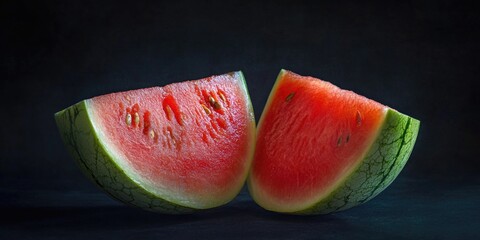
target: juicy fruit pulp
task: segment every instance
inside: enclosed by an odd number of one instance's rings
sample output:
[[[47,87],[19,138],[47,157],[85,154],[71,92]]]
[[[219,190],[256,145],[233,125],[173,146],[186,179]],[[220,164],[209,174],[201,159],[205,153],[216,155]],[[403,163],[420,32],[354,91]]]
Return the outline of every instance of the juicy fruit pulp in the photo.
[[[349,91],[342,90],[331,84],[311,77],[304,77],[282,69],[259,122],[257,133],[257,144],[249,180],[249,189],[254,200],[263,207],[269,210],[288,213],[307,214],[326,213],[346,209],[371,199],[389,185],[398,174],[407,160],[413,147],[418,130],[418,121],[380,104]]]
[[[64,141],[72,154],[86,174],[98,185],[111,195],[121,201],[147,209],[171,213],[177,213],[219,206],[231,200],[239,192],[245,181],[249,166],[255,140],[255,126],[253,112],[243,76],[240,71],[233,73],[159,87],[109,94],[83,101],[56,114],[56,119]]]

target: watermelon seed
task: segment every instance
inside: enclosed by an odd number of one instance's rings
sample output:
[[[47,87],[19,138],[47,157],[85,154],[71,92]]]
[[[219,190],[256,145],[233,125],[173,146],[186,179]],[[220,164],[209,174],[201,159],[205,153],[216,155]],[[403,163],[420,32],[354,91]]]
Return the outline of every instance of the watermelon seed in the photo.
[[[149,131],[149,135],[151,139],[154,139],[155,137],[155,133],[153,129]]]
[[[357,126],[361,126],[362,122],[362,118],[360,113],[358,110],[356,113],[356,120]]]
[[[138,126],[140,121],[140,118],[138,112],[135,112],[134,117],[135,126]]]
[[[222,100],[222,101],[226,102],[226,99],[224,95],[220,92],[219,91],[219,95]]]
[[[287,96],[285,100],[286,102],[290,102],[291,101],[295,94],[295,92],[290,93],[288,96]]]
[[[173,144],[176,145],[176,143],[177,145],[176,140],[171,128],[169,126],[167,129],[168,135],[169,133],[170,139],[171,139]]]
[[[173,114],[173,112],[170,106],[171,105],[166,105],[165,109],[166,107],[166,111],[167,119],[170,120],[171,120],[171,114]]]
[[[214,100],[216,99],[211,96],[210,97],[209,95],[208,100],[215,110],[218,110],[222,108],[222,104],[221,106],[220,103]]]
[[[346,143],[348,143],[350,138],[350,134],[348,134],[346,138]]]
[[[211,96],[209,96],[208,101],[209,99],[209,103],[213,106],[214,106],[216,102],[214,98]]]
[[[202,107],[208,116],[209,114],[210,116],[211,112],[204,104],[201,104]]]
[[[214,106],[214,109],[218,110],[222,108],[222,106],[219,102],[215,102],[213,106]]]
[[[215,110],[218,110],[222,108],[222,105],[218,102],[211,96],[209,96],[209,103],[213,106]]]
[[[337,141],[337,146],[340,146],[342,142],[342,136],[340,136]]]
[[[132,117],[130,113],[127,113],[126,118],[126,123],[129,127],[131,125],[132,121]]]
[[[213,105],[215,103],[215,99],[211,96],[210,95],[208,99],[210,103],[211,104]]]

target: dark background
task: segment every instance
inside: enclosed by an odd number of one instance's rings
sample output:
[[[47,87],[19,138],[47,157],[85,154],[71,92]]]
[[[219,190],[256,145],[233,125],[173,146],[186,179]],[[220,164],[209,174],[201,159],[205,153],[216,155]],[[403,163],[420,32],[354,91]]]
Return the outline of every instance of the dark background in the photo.
[[[354,237],[367,237],[377,230],[389,237],[403,237],[405,233],[386,224],[366,230],[353,220],[375,213],[363,222],[371,226],[396,219],[409,208],[412,217],[394,224],[412,227],[410,237],[454,238],[480,236],[473,226],[479,227],[480,180],[478,94],[480,39],[480,9],[473,3],[453,1],[415,1],[377,2],[333,1],[329,2],[297,1],[224,1],[216,3],[209,1],[1,1],[0,8],[1,129],[2,133],[0,171],[1,206],[6,215],[17,216],[6,222],[5,237],[20,234],[41,233],[52,237],[78,233],[72,225],[83,225],[93,233],[103,234],[103,230],[86,219],[96,219],[104,223],[114,218],[119,225],[106,225],[111,234],[130,227],[134,229],[154,221],[165,235],[154,231],[146,236],[189,236],[181,228],[203,229],[207,236],[208,226],[220,224],[212,219],[228,215],[227,223],[242,225],[260,219],[258,233],[293,230],[305,235],[272,234],[278,238],[295,236],[333,238],[345,229]],[[244,71],[258,121],[276,76],[282,67],[301,74],[318,77],[383,103],[420,120],[422,125],[413,154],[398,180],[385,192],[370,203],[345,213],[313,218],[292,218],[268,214],[254,205],[245,191],[229,206],[194,216],[196,225],[183,218],[154,215],[120,205],[106,197],[82,176],[63,146],[53,119],[53,113],[84,99],[112,92],[160,85],[239,70]],[[221,232],[220,236],[240,237],[235,232],[246,232],[240,227]],[[455,221],[459,227],[448,233],[438,233]],[[138,225],[126,226],[121,224],[121,218],[127,218]],[[318,231],[301,230],[313,224]],[[24,231],[22,226],[33,227],[34,232]],[[53,231],[59,225],[61,230]]]

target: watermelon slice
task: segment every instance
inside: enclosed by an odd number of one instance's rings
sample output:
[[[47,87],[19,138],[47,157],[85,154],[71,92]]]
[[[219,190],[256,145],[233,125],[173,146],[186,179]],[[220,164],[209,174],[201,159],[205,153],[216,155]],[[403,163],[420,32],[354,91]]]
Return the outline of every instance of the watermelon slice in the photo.
[[[185,213],[219,206],[228,202],[236,196],[245,182],[253,153],[255,138],[255,125],[254,114],[244,78],[241,72],[233,73],[158,87],[109,94],[82,101],[54,115],[62,137],[69,151],[86,175],[111,196],[123,202],[149,210],[167,213]]]
[[[312,77],[305,77],[282,69],[271,93],[258,125],[256,149],[250,175],[248,181],[249,191],[256,202],[265,209],[278,212],[297,214],[322,214],[347,209],[368,201],[385,189],[397,176],[410,156],[418,133],[419,121],[374,101],[358,95],[353,92],[340,89],[332,84]]]

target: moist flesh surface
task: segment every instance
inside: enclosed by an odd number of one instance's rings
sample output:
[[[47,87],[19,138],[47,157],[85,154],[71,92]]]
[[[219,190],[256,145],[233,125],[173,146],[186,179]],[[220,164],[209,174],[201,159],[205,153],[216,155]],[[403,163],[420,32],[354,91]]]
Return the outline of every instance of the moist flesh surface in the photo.
[[[250,182],[254,185],[253,193],[257,199],[267,201],[272,205],[296,207],[304,205],[310,200],[315,199],[326,193],[363,158],[374,140],[385,117],[387,107],[349,91],[342,90],[331,84],[314,78],[300,76],[284,70],[280,75],[261,118],[257,134],[257,142]]]

